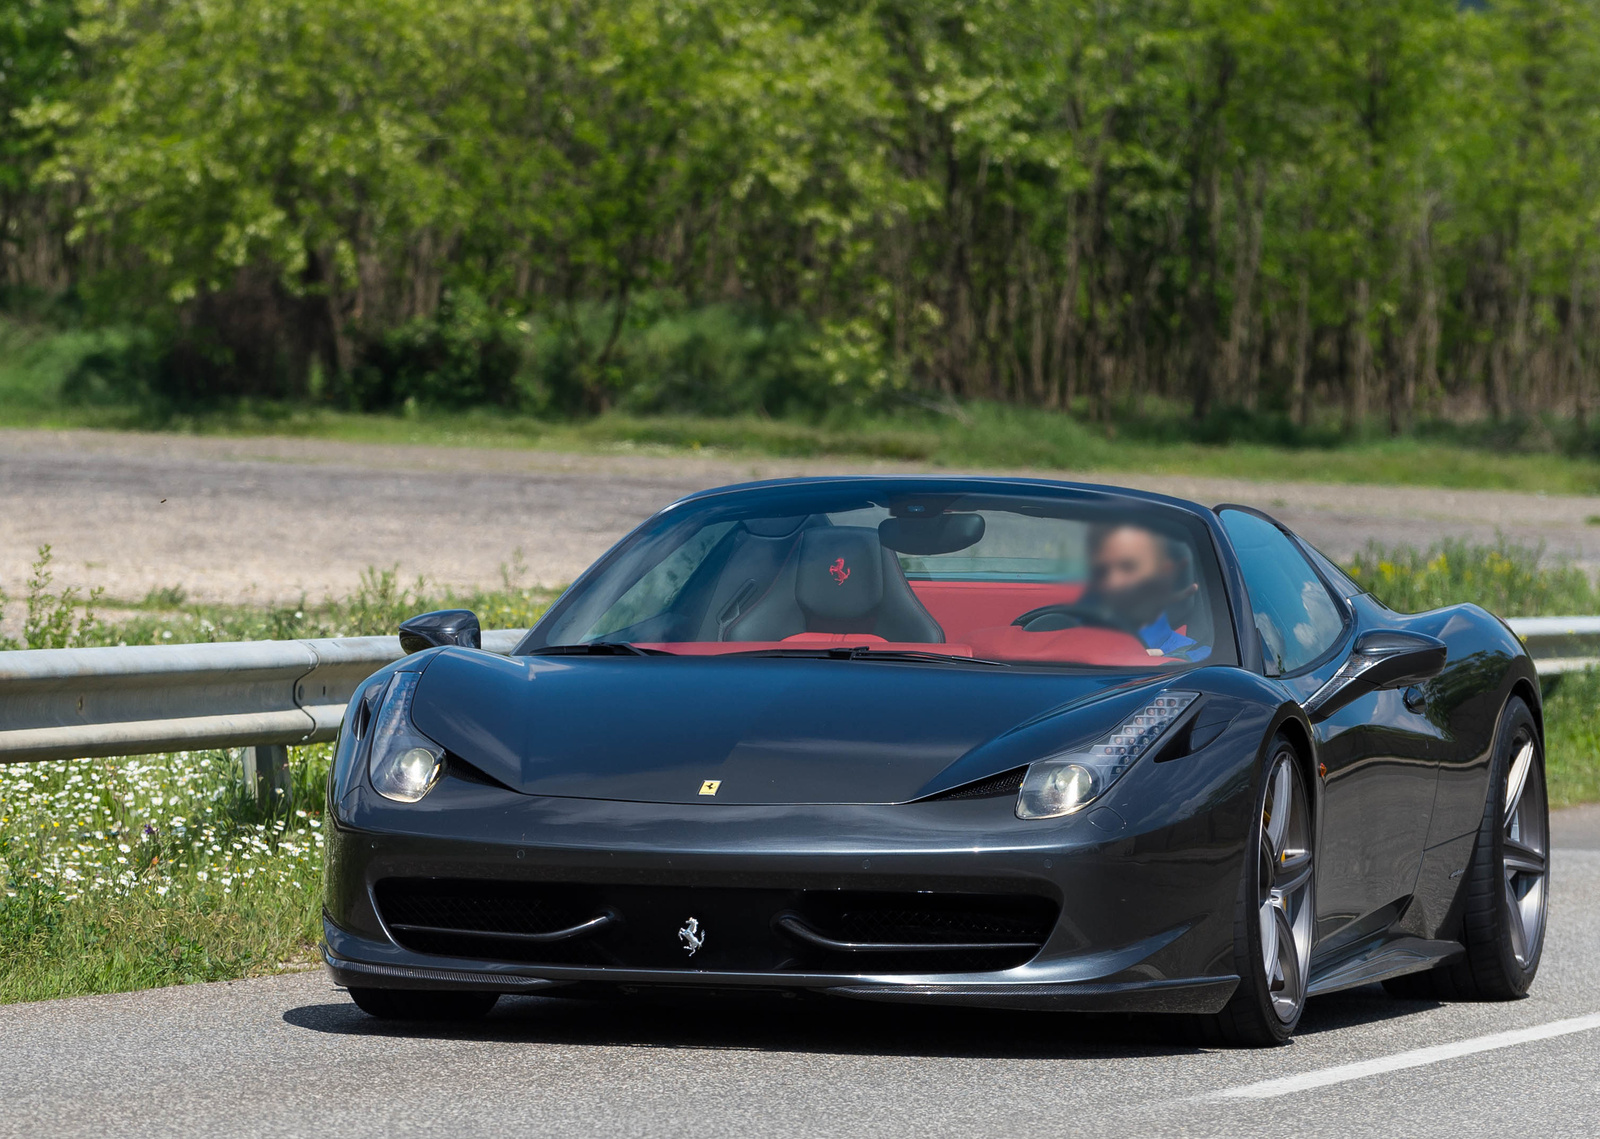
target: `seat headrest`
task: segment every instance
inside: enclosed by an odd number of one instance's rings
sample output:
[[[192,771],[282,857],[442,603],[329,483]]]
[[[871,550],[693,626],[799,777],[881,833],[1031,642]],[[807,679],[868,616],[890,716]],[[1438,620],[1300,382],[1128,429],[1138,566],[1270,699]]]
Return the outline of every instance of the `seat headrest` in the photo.
[[[829,526],[804,531],[799,551],[795,588],[796,602],[809,617],[826,622],[851,620],[863,617],[876,609],[883,597],[883,554],[876,528]]]

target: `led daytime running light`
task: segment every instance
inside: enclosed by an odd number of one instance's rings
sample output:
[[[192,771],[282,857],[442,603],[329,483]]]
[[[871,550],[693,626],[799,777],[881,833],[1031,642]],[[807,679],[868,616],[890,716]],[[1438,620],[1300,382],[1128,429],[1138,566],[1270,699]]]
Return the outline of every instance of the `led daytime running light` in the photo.
[[[1087,755],[1113,780],[1125,772],[1145,751],[1199,696],[1195,692],[1165,693],[1131,716],[1104,741],[1090,748]]]

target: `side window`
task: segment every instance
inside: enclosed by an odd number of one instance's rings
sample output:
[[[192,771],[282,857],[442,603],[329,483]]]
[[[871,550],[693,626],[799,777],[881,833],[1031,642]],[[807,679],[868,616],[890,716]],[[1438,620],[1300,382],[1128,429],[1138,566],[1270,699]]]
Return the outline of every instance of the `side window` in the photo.
[[[1270,652],[1276,656],[1280,672],[1292,672],[1315,661],[1333,647],[1343,631],[1343,615],[1330,593],[1295,543],[1269,522],[1243,511],[1225,510],[1219,515],[1236,551],[1257,626]]]
[[[1301,544],[1307,555],[1326,580],[1345,598],[1353,598],[1366,592],[1365,588],[1350,578],[1348,574],[1333,561],[1302,538]]]

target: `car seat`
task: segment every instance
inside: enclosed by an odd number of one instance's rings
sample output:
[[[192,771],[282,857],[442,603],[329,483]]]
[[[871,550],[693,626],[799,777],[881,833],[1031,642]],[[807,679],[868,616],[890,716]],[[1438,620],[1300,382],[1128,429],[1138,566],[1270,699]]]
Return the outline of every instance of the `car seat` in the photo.
[[[821,526],[807,529],[765,595],[728,624],[722,639],[730,641],[778,641],[802,633],[868,634],[893,642],[944,643],[944,632],[912,592],[894,552],[882,546],[876,528]]]

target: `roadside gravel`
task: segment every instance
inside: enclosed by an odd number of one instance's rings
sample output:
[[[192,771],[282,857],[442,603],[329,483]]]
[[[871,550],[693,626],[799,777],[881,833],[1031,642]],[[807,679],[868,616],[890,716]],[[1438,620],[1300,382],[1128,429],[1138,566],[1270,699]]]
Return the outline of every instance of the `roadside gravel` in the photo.
[[[697,457],[623,449],[602,453],[355,444],[296,438],[229,438],[74,431],[0,430],[0,588],[20,596],[36,546],[53,543],[59,584],[103,585],[112,598],[139,599],[153,588],[181,587],[191,599],[221,602],[284,602],[350,593],[367,566],[390,567],[444,586],[497,585],[519,550],[527,567],[521,584],[559,585],[567,581],[647,514],[687,492],[730,482],[821,473],[929,471],[909,463]],[[1215,502],[1238,501],[1272,511],[1336,557],[1374,541],[1425,544],[1450,535],[1492,541],[1497,533],[1600,568],[1599,498],[1423,488],[1252,482],[1232,479],[1051,472],[1046,477],[1104,481]]]

